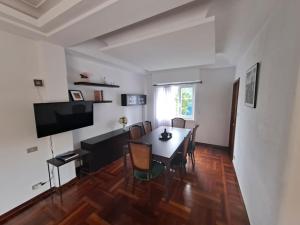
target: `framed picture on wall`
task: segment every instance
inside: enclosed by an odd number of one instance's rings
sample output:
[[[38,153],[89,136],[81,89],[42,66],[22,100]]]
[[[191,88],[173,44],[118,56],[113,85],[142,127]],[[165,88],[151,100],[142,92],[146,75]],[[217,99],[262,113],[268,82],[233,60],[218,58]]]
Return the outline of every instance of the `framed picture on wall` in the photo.
[[[83,95],[82,94],[80,90],[69,90],[69,93],[72,101],[84,101]]]
[[[249,69],[246,74],[245,89],[245,105],[246,105],[252,108],[256,108],[257,98],[258,85],[258,81],[259,73],[260,63],[257,63]]]

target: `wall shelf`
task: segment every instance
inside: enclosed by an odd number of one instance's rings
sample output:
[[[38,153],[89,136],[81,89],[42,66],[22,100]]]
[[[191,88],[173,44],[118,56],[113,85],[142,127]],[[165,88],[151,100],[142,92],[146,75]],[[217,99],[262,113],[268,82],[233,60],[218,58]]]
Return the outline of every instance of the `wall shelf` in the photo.
[[[101,102],[93,101],[91,102],[96,103],[112,103],[112,100],[107,100],[103,101],[99,101]]]
[[[74,82],[74,85],[78,85],[89,86],[96,86],[103,87],[114,88],[118,88],[121,86],[117,85],[108,84],[100,83],[84,82]]]

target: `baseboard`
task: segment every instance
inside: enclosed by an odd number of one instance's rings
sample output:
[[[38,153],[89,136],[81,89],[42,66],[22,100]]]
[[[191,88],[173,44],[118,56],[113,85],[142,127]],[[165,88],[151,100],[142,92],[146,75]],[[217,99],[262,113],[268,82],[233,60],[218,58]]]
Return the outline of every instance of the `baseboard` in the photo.
[[[34,205],[38,202],[48,197],[58,190],[60,189],[56,187],[52,187],[52,188],[45,191],[20,205],[1,215],[0,216],[0,224],[2,224],[6,222]],[[61,189],[65,189],[64,188],[69,186],[76,182],[78,178],[76,176],[75,178],[71,180],[65,184],[61,186]]]
[[[229,147],[225,146],[216,145],[204,143],[198,142],[196,142],[197,145],[201,145],[206,147],[215,148],[220,150],[229,151]]]

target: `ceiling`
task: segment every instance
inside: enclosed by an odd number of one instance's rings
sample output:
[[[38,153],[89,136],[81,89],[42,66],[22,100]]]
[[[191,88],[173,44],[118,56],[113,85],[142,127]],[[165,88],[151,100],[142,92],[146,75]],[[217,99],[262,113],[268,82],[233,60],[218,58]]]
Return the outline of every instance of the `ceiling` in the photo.
[[[0,0],[0,3],[10,8],[19,12],[27,15],[33,18],[37,19],[47,12],[52,8],[62,1],[63,0]]]
[[[121,28],[138,22],[157,15],[185,4],[194,0],[166,0],[162,1],[158,0],[79,0],[48,0],[36,9],[21,2],[23,0],[2,0],[0,3],[0,29],[23,36],[39,40],[45,40],[65,47],[77,44],[84,41],[97,37]],[[57,2],[45,10],[41,10],[44,6],[53,1]],[[26,8],[32,11],[24,11],[25,4]],[[19,3],[14,5],[11,1],[15,1]],[[40,13],[37,16],[33,11]],[[35,0],[26,0],[30,2]],[[20,6],[23,6],[22,11]],[[17,4],[18,8],[15,7]]]
[[[0,29],[34,39],[48,41],[66,47],[69,54],[76,54],[113,65],[136,73],[191,66],[203,66],[207,67],[230,66],[235,65],[270,15],[279,0],[152,0],[37,0],[0,0]],[[35,3],[32,7],[28,2]]]
[[[165,70],[165,69],[187,67],[200,65],[213,64],[215,61],[215,35],[214,18],[211,18],[204,23],[187,26],[183,28],[163,33],[150,37],[136,40],[132,42],[123,43],[115,46],[106,47],[101,49],[102,52],[111,56],[118,58],[136,65],[138,65],[148,71]]]

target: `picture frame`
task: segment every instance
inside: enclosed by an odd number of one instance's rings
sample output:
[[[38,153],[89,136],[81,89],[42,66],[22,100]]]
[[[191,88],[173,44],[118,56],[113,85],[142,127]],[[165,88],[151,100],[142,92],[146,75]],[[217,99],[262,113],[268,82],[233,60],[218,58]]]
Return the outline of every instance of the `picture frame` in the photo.
[[[69,90],[69,94],[72,101],[84,101],[84,99],[81,91],[79,90]]]
[[[245,86],[245,105],[252,108],[256,108],[257,102],[258,83],[259,75],[260,63],[257,63],[251,67],[246,73]]]

